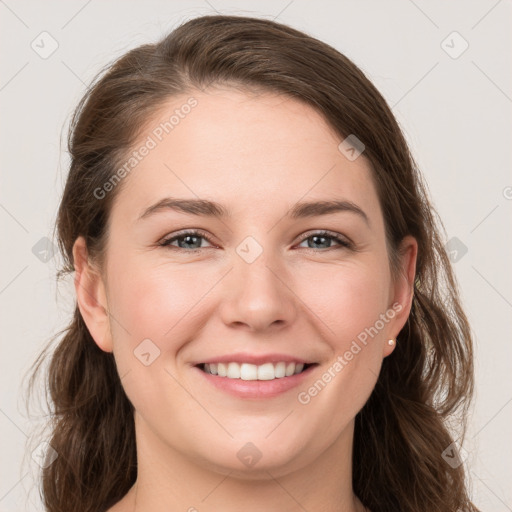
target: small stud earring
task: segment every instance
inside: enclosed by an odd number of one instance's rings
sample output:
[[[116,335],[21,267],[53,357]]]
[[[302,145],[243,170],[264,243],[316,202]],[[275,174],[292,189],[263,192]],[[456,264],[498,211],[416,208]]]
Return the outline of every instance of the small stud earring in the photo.
[[[395,339],[389,339],[388,341],[388,345],[391,346],[393,346],[395,343]]]

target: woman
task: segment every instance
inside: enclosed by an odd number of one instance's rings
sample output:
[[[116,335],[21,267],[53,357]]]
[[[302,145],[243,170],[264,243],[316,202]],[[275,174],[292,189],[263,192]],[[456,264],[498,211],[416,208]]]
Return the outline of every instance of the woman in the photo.
[[[473,390],[472,339],[434,210],[399,127],[382,96],[355,65],[332,47],[280,23],[247,17],[207,16],[188,21],[159,42],[131,50],[96,79],[76,109],[69,136],[71,167],[60,206],[57,227],[66,272],[74,272],[77,303],[73,319],[51,359],[48,377],[54,420],[50,444],[59,456],[42,471],[42,488],[47,511],[293,510],[324,511],[473,511],[457,446],[463,442],[467,412]],[[461,424],[457,439],[444,425],[455,416]]]

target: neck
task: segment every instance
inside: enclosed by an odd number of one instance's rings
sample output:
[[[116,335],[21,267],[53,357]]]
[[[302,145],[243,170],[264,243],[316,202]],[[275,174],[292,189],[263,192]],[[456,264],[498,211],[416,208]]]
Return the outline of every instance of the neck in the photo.
[[[214,511],[233,512],[243,510],[247,512],[258,512],[262,510],[279,510],[285,512],[312,510],[326,512],[364,512],[364,508],[352,491],[352,460],[353,422],[348,426],[334,443],[307,466],[290,470],[284,467],[255,470],[254,468],[245,474],[233,469],[209,468],[176,449],[162,442],[136,413],[135,418],[137,442],[138,472],[137,481],[123,500],[123,509],[135,512],[171,512],[175,511],[202,512]]]

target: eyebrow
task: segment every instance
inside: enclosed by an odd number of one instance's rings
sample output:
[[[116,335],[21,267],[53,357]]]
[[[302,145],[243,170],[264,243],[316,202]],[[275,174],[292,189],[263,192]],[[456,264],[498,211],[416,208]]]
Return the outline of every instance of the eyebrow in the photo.
[[[145,209],[139,217],[139,220],[146,218],[160,211],[171,210],[185,213],[193,215],[223,218],[232,216],[230,210],[217,202],[201,199],[182,199],[170,197],[166,197]],[[340,212],[348,212],[356,214],[363,219],[368,226],[370,226],[369,218],[363,210],[353,202],[345,200],[326,200],[322,201],[304,202],[295,204],[286,215],[293,219],[305,218],[324,215]]]

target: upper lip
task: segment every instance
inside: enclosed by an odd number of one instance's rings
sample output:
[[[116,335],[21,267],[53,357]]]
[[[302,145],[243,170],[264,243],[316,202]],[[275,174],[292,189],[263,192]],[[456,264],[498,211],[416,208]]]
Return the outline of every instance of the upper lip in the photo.
[[[235,354],[230,354],[208,358],[194,364],[201,364],[224,363],[235,362],[240,364],[247,363],[257,365],[261,365],[266,363],[291,362],[307,364],[311,364],[314,362],[292,355],[273,353],[267,354],[234,353]]]

